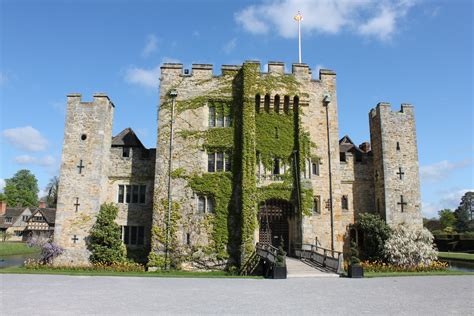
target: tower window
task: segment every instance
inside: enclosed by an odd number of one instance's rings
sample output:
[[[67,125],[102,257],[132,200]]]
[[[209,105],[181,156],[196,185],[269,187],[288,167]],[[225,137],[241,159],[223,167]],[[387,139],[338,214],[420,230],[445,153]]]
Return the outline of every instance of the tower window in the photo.
[[[346,153],[342,152],[340,154],[340,162],[346,162]]]
[[[214,153],[209,153],[208,156],[208,172],[214,172],[231,171],[231,157],[230,153],[224,152],[216,152]]]
[[[316,214],[321,214],[321,200],[320,196],[315,196],[313,200],[313,213]]]
[[[215,127],[215,120],[216,108],[214,106],[210,106],[212,107],[209,107],[209,127]]]
[[[130,157],[131,148],[129,147],[123,147],[122,156],[123,157]]]
[[[349,208],[348,202],[348,198],[347,195],[343,195],[341,200],[341,204],[343,205],[341,205],[343,210],[348,210]]]
[[[138,203],[142,204],[146,203],[146,185],[119,185],[118,188],[118,195],[117,202],[120,203],[137,204]]]
[[[277,94],[274,98],[274,108],[276,113],[280,113],[280,96],[278,95]]]
[[[396,142],[396,150],[399,151],[400,151],[400,143],[398,142]]]
[[[312,165],[312,175],[318,175],[320,174],[319,167],[319,161],[317,160],[316,162],[312,162],[311,167]]]
[[[83,141],[87,139],[87,135],[86,134],[82,134],[81,136],[81,140],[83,140]]]
[[[268,94],[266,94],[264,100],[264,106],[265,112],[269,113],[270,109],[270,95]]]
[[[206,213],[213,214],[215,210],[215,205],[213,197],[204,195],[198,195],[198,212],[202,214]]]
[[[259,94],[257,94],[255,98],[255,105],[256,113],[260,113],[260,108],[261,98]]]
[[[296,112],[298,111],[299,107],[299,97],[297,96],[296,95],[293,99],[293,112],[297,113]]]
[[[290,102],[290,98],[287,94],[285,97],[284,95],[284,110],[285,114],[289,114]]]
[[[280,159],[276,158],[274,160],[273,174],[275,175],[279,175],[280,173]]]

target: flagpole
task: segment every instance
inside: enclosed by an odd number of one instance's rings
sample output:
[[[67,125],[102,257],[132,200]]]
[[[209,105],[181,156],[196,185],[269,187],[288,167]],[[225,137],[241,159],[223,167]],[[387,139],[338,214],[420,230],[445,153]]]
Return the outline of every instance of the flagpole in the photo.
[[[298,40],[299,58],[299,63],[302,63],[302,59],[301,44],[301,21],[303,20],[303,16],[301,14],[299,10],[298,13],[294,18],[294,20],[298,22]]]
[[[302,63],[301,48],[301,21],[299,18],[298,23],[298,36],[299,52],[299,63]]]

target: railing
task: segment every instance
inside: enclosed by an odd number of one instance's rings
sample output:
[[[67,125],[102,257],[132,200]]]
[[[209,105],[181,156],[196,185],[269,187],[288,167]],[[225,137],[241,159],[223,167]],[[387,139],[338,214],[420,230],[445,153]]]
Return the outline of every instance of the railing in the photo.
[[[341,252],[328,249],[315,245],[307,244],[303,244],[301,248],[294,251],[297,257],[306,259],[311,261],[322,267],[337,273],[340,274],[344,272],[343,261],[343,253]]]
[[[278,253],[278,249],[275,247],[269,244],[265,243],[257,243],[256,248],[256,254],[260,257],[265,260],[267,260],[273,264],[275,264]]]

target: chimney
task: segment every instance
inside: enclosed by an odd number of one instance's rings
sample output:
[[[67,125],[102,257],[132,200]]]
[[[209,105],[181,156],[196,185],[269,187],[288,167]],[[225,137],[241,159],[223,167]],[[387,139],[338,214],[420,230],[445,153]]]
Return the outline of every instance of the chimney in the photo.
[[[370,143],[368,142],[363,142],[363,143],[359,145],[359,147],[362,151],[366,153],[370,151],[371,149]]]
[[[0,201],[0,216],[3,216],[5,214],[7,206],[7,202],[5,201]]]
[[[46,208],[46,202],[41,200],[40,202],[39,200],[39,208]]]

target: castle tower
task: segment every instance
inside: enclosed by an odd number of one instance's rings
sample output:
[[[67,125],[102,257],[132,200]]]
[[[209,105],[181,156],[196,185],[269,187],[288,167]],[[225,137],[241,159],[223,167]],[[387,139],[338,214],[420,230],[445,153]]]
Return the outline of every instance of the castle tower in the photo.
[[[76,265],[87,264],[90,253],[87,249],[86,240],[94,223],[101,204],[105,201],[107,193],[107,173],[112,136],[112,125],[114,106],[106,94],[94,94],[92,102],[82,102],[80,94],[70,94],[67,98],[67,112],[61,164],[56,221],[54,240],[61,247],[65,249],[65,253],[57,259],[56,264],[72,264]]]
[[[418,158],[414,112],[413,106],[403,103],[399,112],[392,111],[389,103],[379,103],[376,108],[371,110],[369,114],[370,131],[373,154],[375,193],[375,209],[385,220],[390,225],[396,225],[402,223],[422,225],[420,190]]]

